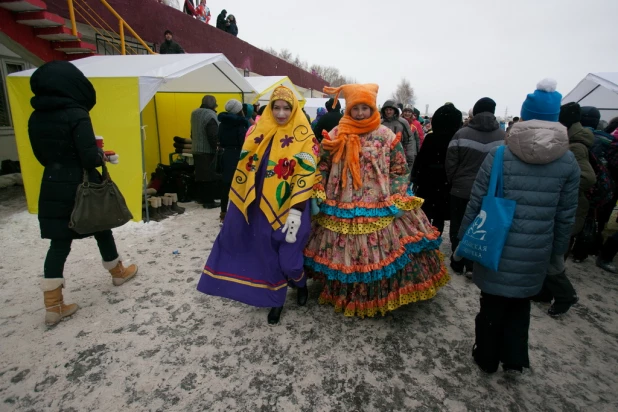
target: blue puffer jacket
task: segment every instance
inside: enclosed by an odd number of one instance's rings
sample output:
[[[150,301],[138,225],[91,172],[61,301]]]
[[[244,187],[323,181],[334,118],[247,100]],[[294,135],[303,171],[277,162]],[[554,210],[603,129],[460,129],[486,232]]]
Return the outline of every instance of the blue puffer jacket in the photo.
[[[580,170],[573,153],[569,151],[569,142],[566,128],[556,122],[534,120],[516,123],[507,137],[503,168],[504,180],[504,197],[517,201],[515,215],[502,254],[498,273],[475,263],[473,277],[475,284],[485,293],[507,297],[524,298],[533,296],[539,292],[543,284],[551,257],[561,261],[568,248],[578,202]],[[483,197],[487,192],[496,147],[487,156],[477,176],[459,235],[460,239],[480,211]]]

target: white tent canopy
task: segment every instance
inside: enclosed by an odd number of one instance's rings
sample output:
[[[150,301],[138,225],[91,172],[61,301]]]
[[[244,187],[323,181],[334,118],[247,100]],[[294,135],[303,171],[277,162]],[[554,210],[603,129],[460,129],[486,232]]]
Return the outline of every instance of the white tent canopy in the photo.
[[[256,93],[256,89],[241,76],[229,60],[222,54],[175,54],[173,55],[136,55],[114,56],[95,56],[77,60],[71,62],[89,78],[128,78],[135,77],[139,78],[140,111],[144,109],[157,92],[216,93],[242,93],[247,94]],[[17,76],[30,77],[35,69],[15,73],[10,76]]]
[[[257,76],[255,77],[248,77],[244,78],[250,85],[254,87],[257,93],[250,95],[249,97],[253,103],[260,101],[261,102],[268,102],[275,88],[282,85],[292,90],[299,101],[305,100],[305,97],[299,92],[295,86],[287,76]]]
[[[590,73],[569,93],[563,98],[562,103],[578,102],[582,106],[595,106],[601,113],[601,119],[609,121],[618,115],[618,71],[611,73]]]
[[[304,107],[306,113],[313,119],[317,116],[317,112],[318,108],[325,108],[326,103],[330,98],[307,98],[306,103]],[[342,109],[346,108],[345,107],[345,100],[340,97],[339,99]]]

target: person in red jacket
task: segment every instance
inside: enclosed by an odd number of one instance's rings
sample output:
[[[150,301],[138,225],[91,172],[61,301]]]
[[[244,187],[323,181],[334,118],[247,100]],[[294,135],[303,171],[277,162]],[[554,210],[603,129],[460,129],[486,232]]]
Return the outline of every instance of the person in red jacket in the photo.
[[[408,121],[411,127],[414,126],[418,134],[419,142],[419,151],[424,139],[424,132],[422,126],[416,117],[413,106],[409,104],[404,106],[403,113],[403,118]]]

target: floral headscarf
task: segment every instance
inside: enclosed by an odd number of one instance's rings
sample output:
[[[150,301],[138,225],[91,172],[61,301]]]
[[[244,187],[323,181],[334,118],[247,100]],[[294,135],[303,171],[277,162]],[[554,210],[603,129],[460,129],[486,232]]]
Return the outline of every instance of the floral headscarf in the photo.
[[[314,184],[321,180],[321,176],[317,169],[319,150],[319,144],[312,131],[306,117],[299,106],[299,102],[291,90],[283,86],[279,86],[273,92],[269,103],[258,122],[254,126],[247,137],[243,146],[230,193],[230,200],[240,209],[248,223],[247,209],[256,197],[256,174],[261,164],[267,167],[263,184],[262,197],[259,201],[260,208],[275,231],[285,223],[290,208],[312,197]],[[272,101],[283,100],[289,103],[293,109],[287,125],[278,125],[271,109]],[[270,143],[272,144],[268,162],[262,163],[263,157]]]

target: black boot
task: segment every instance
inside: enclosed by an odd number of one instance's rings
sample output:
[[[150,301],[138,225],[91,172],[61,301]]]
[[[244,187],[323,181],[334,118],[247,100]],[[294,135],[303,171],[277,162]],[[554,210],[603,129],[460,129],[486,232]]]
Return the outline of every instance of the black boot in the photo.
[[[275,325],[279,323],[280,318],[283,308],[284,307],[276,307],[271,309],[268,315],[268,324],[273,325]]]
[[[571,306],[577,304],[579,300],[578,296],[575,296],[571,301],[567,302],[554,302],[548,310],[548,314],[553,317],[558,317],[562,315],[567,313]]]
[[[307,286],[305,286],[301,288],[298,288],[297,297],[297,302],[299,306],[304,306],[307,304],[308,296],[308,290]]]
[[[212,209],[219,208],[221,204],[219,202],[212,200],[214,201],[205,202],[203,205],[204,208],[208,209]]]

